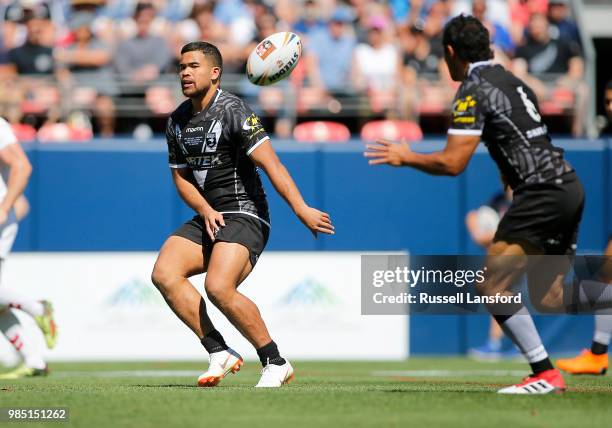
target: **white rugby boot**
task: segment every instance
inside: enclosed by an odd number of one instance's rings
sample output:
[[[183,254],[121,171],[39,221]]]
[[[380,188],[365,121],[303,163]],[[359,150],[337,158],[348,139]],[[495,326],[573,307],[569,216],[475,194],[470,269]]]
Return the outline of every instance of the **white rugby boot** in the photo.
[[[226,375],[230,373],[237,373],[243,365],[243,359],[237,352],[230,348],[229,349],[213,353],[209,355],[209,365],[208,370],[198,377],[198,386],[203,387],[212,387],[217,386]]]
[[[287,359],[284,365],[267,364],[262,370],[260,379],[255,388],[277,388],[292,381],[295,377],[293,368]]]

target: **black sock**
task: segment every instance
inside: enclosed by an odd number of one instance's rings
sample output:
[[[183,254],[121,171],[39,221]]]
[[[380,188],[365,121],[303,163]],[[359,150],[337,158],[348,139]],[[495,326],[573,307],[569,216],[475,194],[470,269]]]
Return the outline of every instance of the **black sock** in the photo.
[[[280,356],[277,345],[273,340],[271,342],[256,350],[259,357],[261,363],[264,367],[269,364],[282,365],[286,363],[286,360]]]
[[[592,344],[591,348],[591,352],[596,355],[602,355],[607,353],[608,349],[608,345],[605,345],[595,341],[593,341]]]
[[[533,374],[537,375],[538,374],[545,371],[550,370],[554,368],[549,358],[548,357],[543,360],[537,362],[531,363],[530,364]]]
[[[217,330],[213,330],[204,337],[201,341],[202,344],[209,354],[229,349],[225,342],[221,334]]]

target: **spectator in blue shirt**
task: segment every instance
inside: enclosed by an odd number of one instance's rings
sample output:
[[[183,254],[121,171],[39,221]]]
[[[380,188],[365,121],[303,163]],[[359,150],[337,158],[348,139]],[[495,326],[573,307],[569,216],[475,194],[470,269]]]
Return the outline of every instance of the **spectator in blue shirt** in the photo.
[[[482,22],[487,28],[491,36],[493,45],[501,50],[506,54],[510,54],[516,49],[509,32],[504,26],[497,22],[487,19],[487,0],[473,0],[472,5],[472,15]]]
[[[580,47],[582,46],[578,27],[574,21],[569,18],[569,0],[550,0],[548,7],[548,18],[550,25],[551,39],[560,39],[570,44]]]
[[[321,7],[316,0],[305,0],[301,13],[301,17],[294,25],[293,31],[307,38],[315,31],[325,27],[325,23],[321,18]]]
[[[353,19],[353,13],[348,8],[338,8],[333,13],[326,27],[312,32],[308,41],[307,50],[308,54],[307,58],[308,76],[311,85],[319,87],[328,93],[345,93],[350,74],[352,57],[356,42],[355,36],[349,25]]]

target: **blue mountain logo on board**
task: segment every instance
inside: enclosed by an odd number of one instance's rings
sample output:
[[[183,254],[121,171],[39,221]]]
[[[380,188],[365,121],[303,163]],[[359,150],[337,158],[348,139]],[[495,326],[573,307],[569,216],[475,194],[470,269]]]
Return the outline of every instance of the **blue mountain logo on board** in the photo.
[[[292,287],[288,293],[279,300],[278,306],[287,308],[303,306],[313,306],[326,307],[333,306],[339,303],[339,299],[323,284],[309,277],[307,277]]]
[[[113,307],[138,307],[157,306],[160,302],[160,297],[152,285],[138,278],[133,278],[124,284],[106,300],[105,305]]]

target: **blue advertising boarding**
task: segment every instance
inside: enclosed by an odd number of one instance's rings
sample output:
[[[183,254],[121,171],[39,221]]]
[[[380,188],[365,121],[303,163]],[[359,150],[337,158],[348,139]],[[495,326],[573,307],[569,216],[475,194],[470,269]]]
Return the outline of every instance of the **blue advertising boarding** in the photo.
[[[498,172],[483,146],[479,148],[466,171],[459,178],[433,177],[408,168],[370,167],[362,155],[363,143],[357,140],[344,144],[307,144],[281,140],[274,143],[281,159],[291,173],[308,203],[331,214],[337,233],[332,237],[320,237],[316,241],[299,222],[262,173],[269,200],[273,227],[267,250],[276,251],[317,250],[326,251],[389,251],[406,250],[414,254],[479,254],[481,250],[471,242],[466,232],[464,219],[467,212],[483,204],[501,188]],[[43,144],[33,143],[24,145],[35,169],[27,191],[32,207],[31,215],[23,221],[15,247],[15,251],[156,251],[169,234],[193,214],[176,195],[167,164],[165,143],[161,140],[138,142],[126,138],[86,143]],[[566,152],[566,156],[578,172],[586,191],[587,199],[579,240],[580,253],[601,253],[612,230],[612,140],[555,140]],[[487,317],[415,316],[410,319],[410,349],[413,354],[458,354],[485,339],[488,326]],[[536,317],[544,338],[553,352],[569,352],[588,344],[592,329],[592,317]],[[433,140],[414,144],[413,148],[420,151],[436,150],[443,146],[443,140]]]

